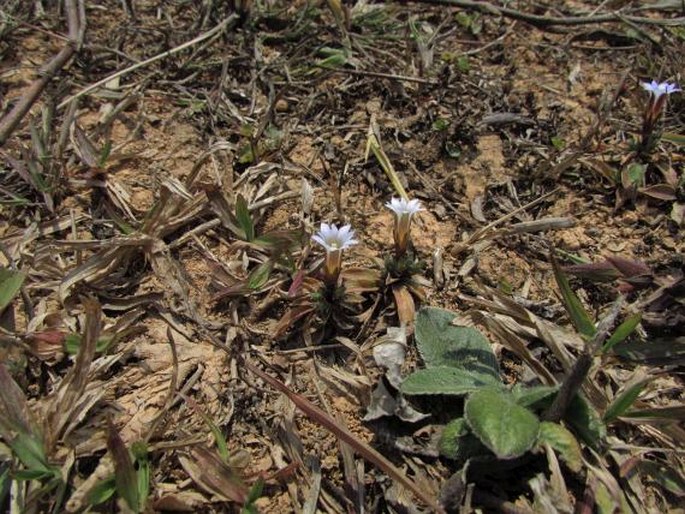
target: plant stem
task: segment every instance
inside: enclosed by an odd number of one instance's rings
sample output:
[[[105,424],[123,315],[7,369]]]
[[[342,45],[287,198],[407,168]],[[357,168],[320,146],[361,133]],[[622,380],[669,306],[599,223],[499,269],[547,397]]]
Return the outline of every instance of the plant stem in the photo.
[[[564,415],[571,401],[581,387],[592,365],[593,357],[589,352],[584,351],[578,358],[570,372],[562,384],[560,389],[551,406],[546,410],[542,416],[543,421],[558,422]]]

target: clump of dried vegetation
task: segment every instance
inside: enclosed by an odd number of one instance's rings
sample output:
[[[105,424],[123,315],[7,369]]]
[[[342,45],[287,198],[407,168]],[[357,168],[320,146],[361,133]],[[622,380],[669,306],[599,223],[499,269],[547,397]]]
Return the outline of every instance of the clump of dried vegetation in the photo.
[[[685,52],[684,11],[679,2],[636,3],[480,2],[449,0],[415,2],[325,1],[9,1],[0,6],[0,441],[0,509],[9,512],[157,511],[218,512],[666,512],[685,498],[683,377],[685,318],[682,227],[685,223],[685,194],[682,74]]]

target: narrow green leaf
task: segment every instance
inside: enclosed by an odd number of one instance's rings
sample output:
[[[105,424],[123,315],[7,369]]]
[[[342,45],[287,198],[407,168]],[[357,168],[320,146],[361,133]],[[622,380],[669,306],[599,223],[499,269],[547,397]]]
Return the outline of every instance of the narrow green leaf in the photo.
[[[625,340],[632,334],[641,321],[641,313],[637,313],[626,318],[606,341],[602,348],[602,353],[606,353],[616,345],[623,342]]]
[[[594,500],[597,514],[613,514],[617,512],[626,512],[621,509],[621,505],[613,496],[605,483],[599,480],[595,483]]]
[[[110,499],[116,493],[116,484],[114,474],[108,478],[96,484],[88,493],[88,501],[91,506],[98,505]]]
[[[104,168],[108,158],[109,158],[112,148],[112,142],[109,138],[105,143],[101,151],[100,156],[98,160],[98,165],[100,168]]]
[[[249,242],[253,241],[255,238],[255,230],[253,221],[245,198],[240,193],[236,200],[236,217],[238,224],[245,236],[245,240]]]
[[[552,254],[552,265],[556,281],[560,289],[564,306],[571,319],[572,322],[577,331],[588,339],[592,338],[596,332],[596,328],[590,316],[583,307],[579,299],[571,288],[568,279],[561,269],[555,257]]]
[[[70,355],[75,355],[78,353],[81,346],[82,339],[80,334],[71,333],[73,334],[67,334],[64,341],[65,351]],[[97,340],[95,349],[96,353],[101,353],[107,350],[107,349],[114,340],[114,337],[102,337]]]
[[[633,404],[648,383],[649,383],[656,377],[646,377],[632,384],[627,384],[620,393],[616,396],[608,407],[603,417],[603,421],[608,424],[626,412]]]
[[[257,501],[261,496],[263,492],[264,480],[260,476],[256,481],[249,490],[248,495],[246,502],[246,505],[250,505]]]
[[[477,330],[471,327],[457,326],[452,324],[456,314],[446,310],[437,308],[422,308],[418,313],[416,321],[415,337],[418,349],[427,367],[448,366],[489,374],[494,377],[499,377],[499,370],[497,361],[489,341]]]
[[[250,273],[248,280],[248,288],[254,291],[261,289],[265,285],[269,278],[271,272],[273,268],[273,263],[269,260],[267,260]]]
[[[518,457],[530,450],[537,440],[540,428],[540,423],[537,417],[529,410],[517,404],[512,395],[506,391],[493,389],[481,389],[470,395],[465,404],[465,417],[472,431],[486,447],[493,451],[499,459],[510,459]]]
[[[439,395],[462,396],[484,387],[494,387],[501,386],[500,380],[487,373],[478,373],[473,371],[447,366],[440,366],[416,371],[404,380],[400,388],[403,393],[409,395]]]
[[[51,471],[40,470],[34,469],[24,469],[16,471],[13,475],[13,478],[20,481],[43,480],[54,476],[54,473]]]
[[[685,406],[672,406],[674,407],[650,408],[648,409],[632,410],[625,413],[623,417],[630,418],[646,419],[657,420],[661,420],[668,421],[666,420],[682,421],[685,417]]]
[[[199,406],[192,398],[183,396],[184,399],[193,410],[199,415],[210,430],[212,432],[219,455],[224,463],[228,465],[230,456],[224,435],[219,428],[213,421]]]
[[[0,465],[0,505],[5,505],[5,500],[9,492],[11,483],[10,470],[9,462],[2,462]]]
[[[139,512],[144,512],[150,490],[150,465],[148,457],[148,451],[146,443],[143,441],[138,441],[133,443],[131,450],[135,463],[137,482],[138,486],[139,506]]]
[[[540,426],[540,433],[538,439],[538,444],[548,444],[555,450],[570,469],[575,472],[579,472],[582,468],[582,455],[581,448],[575,437],[570,431],[560,424],[548,422],[542,422]]]
[[[638,465],[641,472],[652,480],[657,483],[676,496],[680,498],[685,497],[685,479],[682,474],[666,463],[662,462],[656,462],[648,460],[643,460]]]
[[[26,277],[24,273],[7,269],[8,268],[0,268],[0,313],[9,305],[20,290],[23,283]]]
[[[9,445],[17,457],[27,469],[28,471],[52,474],[52,470],[48,462],[42,442],[37,439],[33,434],[25,433],[19,433],[15,438],[8,442]]]
[[[587,444],[595,450],[599,449],[600,443],[606,436],[606,428],[599,416],[582,396],[576,395],[572,400],[565,414],[565,420],[569,422],[577,435]]]
[[[685,135],[674,133],[664,132],[661,137],[662,141],[667,141],[681,146],[685,146]]]
[[[114,464],[116,489],[120,497],[123,498],[130,508],[135,512],[139,512],[140,505],[137,476],[129,452],[114,426],[110,422],[109,426],[107,440],[107,448],[111,455]]]

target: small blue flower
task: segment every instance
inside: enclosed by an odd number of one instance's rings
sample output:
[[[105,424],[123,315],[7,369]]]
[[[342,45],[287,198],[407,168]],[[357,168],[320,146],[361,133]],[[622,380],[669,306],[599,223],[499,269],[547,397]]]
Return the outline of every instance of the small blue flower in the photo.
[[[641,84],[643,88],[649,92],[653,95],[655,100],[659,99],[663,94],[669,95],[675,92],[682,91],[676,84],[672,84],[668,82],[657,83],[654,79],[650,82],[645,82]]]

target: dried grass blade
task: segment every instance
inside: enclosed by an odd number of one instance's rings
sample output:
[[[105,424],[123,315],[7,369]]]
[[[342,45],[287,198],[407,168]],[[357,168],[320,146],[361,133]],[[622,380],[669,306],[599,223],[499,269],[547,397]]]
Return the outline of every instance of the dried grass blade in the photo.
[[[221,457],[209,449],[200,446],[192,449],[188,456],[180,457],[182,466],[194,481],[203,489],[224,499],[241,504],[245,503],[248,497],[248,489],[236,472],[228,465],[224,463]]]
[[[415,317],[415,304],[412,296],[406,286],[393,286],[392,291],[396,306],[399,322],[401,326],[406,326],[412,323]]]
[[[287,396],[301,410],[313,420],[328,430],[344,442],[351,446],[358,454],[378,467],[393,479],[409,490],[413,492],[415,496],[436,512],[445,514],[445,510],[435,499],[421,489],[393,464],[376,450],[359,440],[355,436],[326,413],[303,397],[290,390],[287,386],[250,363],[244,360],[243,365],[251,372],[267,383]]]
[[[31,421],[30,411],[27,403],[25,394],[16,383],[4,365],[0,362],[0,433],[5,441],[11,440],[11,431],[29,432],[33,424]]]
[[[367,148],[366,152],[367,158],[369,149],[371,150],[381,166],[398,195],[400,195],[403,199],[408,200],[409,198],[401,182],[397,173],[375,134],[375,122],[373,119],[368,131],[367,142]]]
[[[108,249],[93,256],[89,259],[85,263],[69,272],[64,278],[60,284],[58,289],[60,301],[64,303],[68,297],[73,286],[82,281],[92,283],[104,277],[110,276],[114,272],[120,268],[122,263],[130,255],[131,249],[124,247],[117,247]]]
[[[78,413],[73,411],[86,387],[91,364],[95,355],[96,345],[100,335],[101,327],[101,307],[95,298],[85,298],[83,302],[85,313],[85,328],[81,344],[74,365],[61,383],[48,408],[47,416],[50,432],[48,436],[48,449],[57,441],[73,416]]]
[[[507,327],[506,321],[492,316],[486,315],[478,311],[468,313],[475,323],[482,324],[498,338],[503,346],[507,348],[529,365],[531,369],[535,371],[541,381],[549,385],[555,385],[558,383],[554,376],[533,354],[528,348],[526,342]]]

